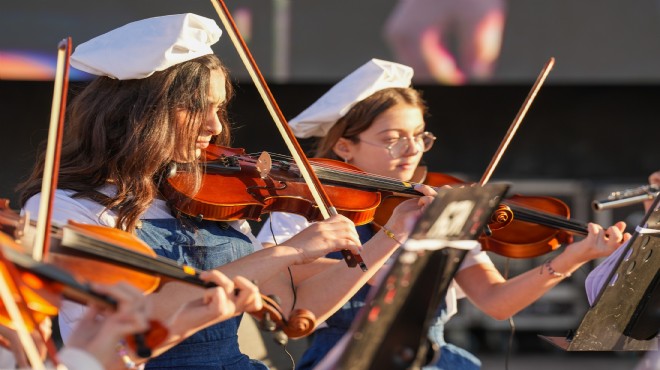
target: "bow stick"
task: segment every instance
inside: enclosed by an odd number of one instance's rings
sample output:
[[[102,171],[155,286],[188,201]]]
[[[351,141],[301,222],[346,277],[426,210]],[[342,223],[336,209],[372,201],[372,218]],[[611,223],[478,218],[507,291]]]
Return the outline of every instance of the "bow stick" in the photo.
[[[496,167],[521,123],[533,101],[554,64],[555,59],[552,56],[546,63],[538,77],[520,109],[509,128],[505,136],[478,184],[482,186],[486,184],[489,180]]]
[[[53,97],[49,129],[43,172],[40,203],[35,236],[32,253],[35,260],[41,262],[50,247],[50,237],[51,219],[54,196],[57,184],[62,139],[68,86],[71,49],[71,38],[67,37],[58,43],[58,54]]]
[[[286,121],[273,96],[268,87],[266,82],[239,31],[230,13],[223,0],[211,0],[212,3],[240,57],[255,85],[286,144],[307,185],[324,219],[337,214],[320,182],[298,142]],[[348,266],[353,267],[359,265],[364,272],[368,269],[359,254],[355,255],[348,250],[341,250],[342,254]]]

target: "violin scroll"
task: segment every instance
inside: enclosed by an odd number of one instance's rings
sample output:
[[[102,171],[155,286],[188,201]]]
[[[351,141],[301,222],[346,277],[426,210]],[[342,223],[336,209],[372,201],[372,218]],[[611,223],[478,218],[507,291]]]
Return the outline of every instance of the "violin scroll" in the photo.
[[[514,214],[512,210],[508,206],[504,204],[500,204],[496,210],[495,210],[491,216],[491,221],[488,225],[490,230],[498,230],[504,228],[512,222],[514,218]]]
[[[289,318],[287,327],[285,331],[289,337],[296,338],[303,337],[311,333],[314,329],[316,325],[316,320],[315,316],[311,311],[304,309],[297,309],[292,312]]]
[[[316,320],[315,316],[311,311],[303,309],[297,309],[293,311],[288,319],[286,319],[277,301],[277,297],[271,296],[266,296],[262,295],[263,307],[260,311],[249,313],[258,320],[261,329],[269,332],[282,331],[288,338],[298,338],[303,337],[311,333],[314,329],[316,325]]]

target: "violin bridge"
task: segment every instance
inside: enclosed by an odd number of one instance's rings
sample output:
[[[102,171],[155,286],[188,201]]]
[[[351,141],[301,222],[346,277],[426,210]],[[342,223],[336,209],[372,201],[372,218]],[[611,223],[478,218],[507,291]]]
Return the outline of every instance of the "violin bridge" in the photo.
[[[267,178],[272,168],[272,161],[271,157],[269,153],[265,151],[263,151],[257,160],[256,167],[257,171],[260,173],[260,177],[263,179]]]

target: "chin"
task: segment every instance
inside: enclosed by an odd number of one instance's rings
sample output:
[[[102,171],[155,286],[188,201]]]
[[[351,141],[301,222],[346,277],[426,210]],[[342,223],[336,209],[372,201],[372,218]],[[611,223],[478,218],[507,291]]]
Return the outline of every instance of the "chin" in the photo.
[[[413,174],[413,171],[401,170],[395,169],[395,170],[390,173],[392,173],[391,177],[402,181],[408,181],[412,178]]]

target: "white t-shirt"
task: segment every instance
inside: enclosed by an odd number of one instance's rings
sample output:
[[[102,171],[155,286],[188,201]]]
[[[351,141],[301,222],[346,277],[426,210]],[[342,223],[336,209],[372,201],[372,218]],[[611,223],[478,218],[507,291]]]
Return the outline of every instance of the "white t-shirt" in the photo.
[[[98,203],[86,198],[73,198],[74,191],[57,189],[55,193],[52,220],[52,225],[66,225],[69,220],[81,223],[114,227],[116,223],[116,212],[108,210]],[[77,323],[84,314],[85,306],[70,301],[64,300],[59,310],[59,322],[62,339],[66,342]],[[155,199],[150,207],[140,219],[161,219],[174,218],[165,200]],[[244,220],[228,222],[230,226],[243,233],[253,242],[255,251],[263,248],[251,231],[249,223]],[[29,212],[31,218],[36,218],[39,208],[40,194],[36,194],[27,201],[22,212]],[[114,186],[107,186],[99,191],[107,195],[114,194]]]
[[[280,244],[284,242],[309,226],[311,224],[304,217],[295,214],[280,212],[273,212],[264,224],[256,238],[262,243]],[[485,251],[480,248],[476,248],[469,251],[466,255],[462,263],[459,267],[459,271],[471,266],[478,264],[494,265]],[[454,279],[447,291],[446,300],[448,318],[454,315],[457,311],[457,300],[461,298],[465,298],[465,294],[456,283]]]

